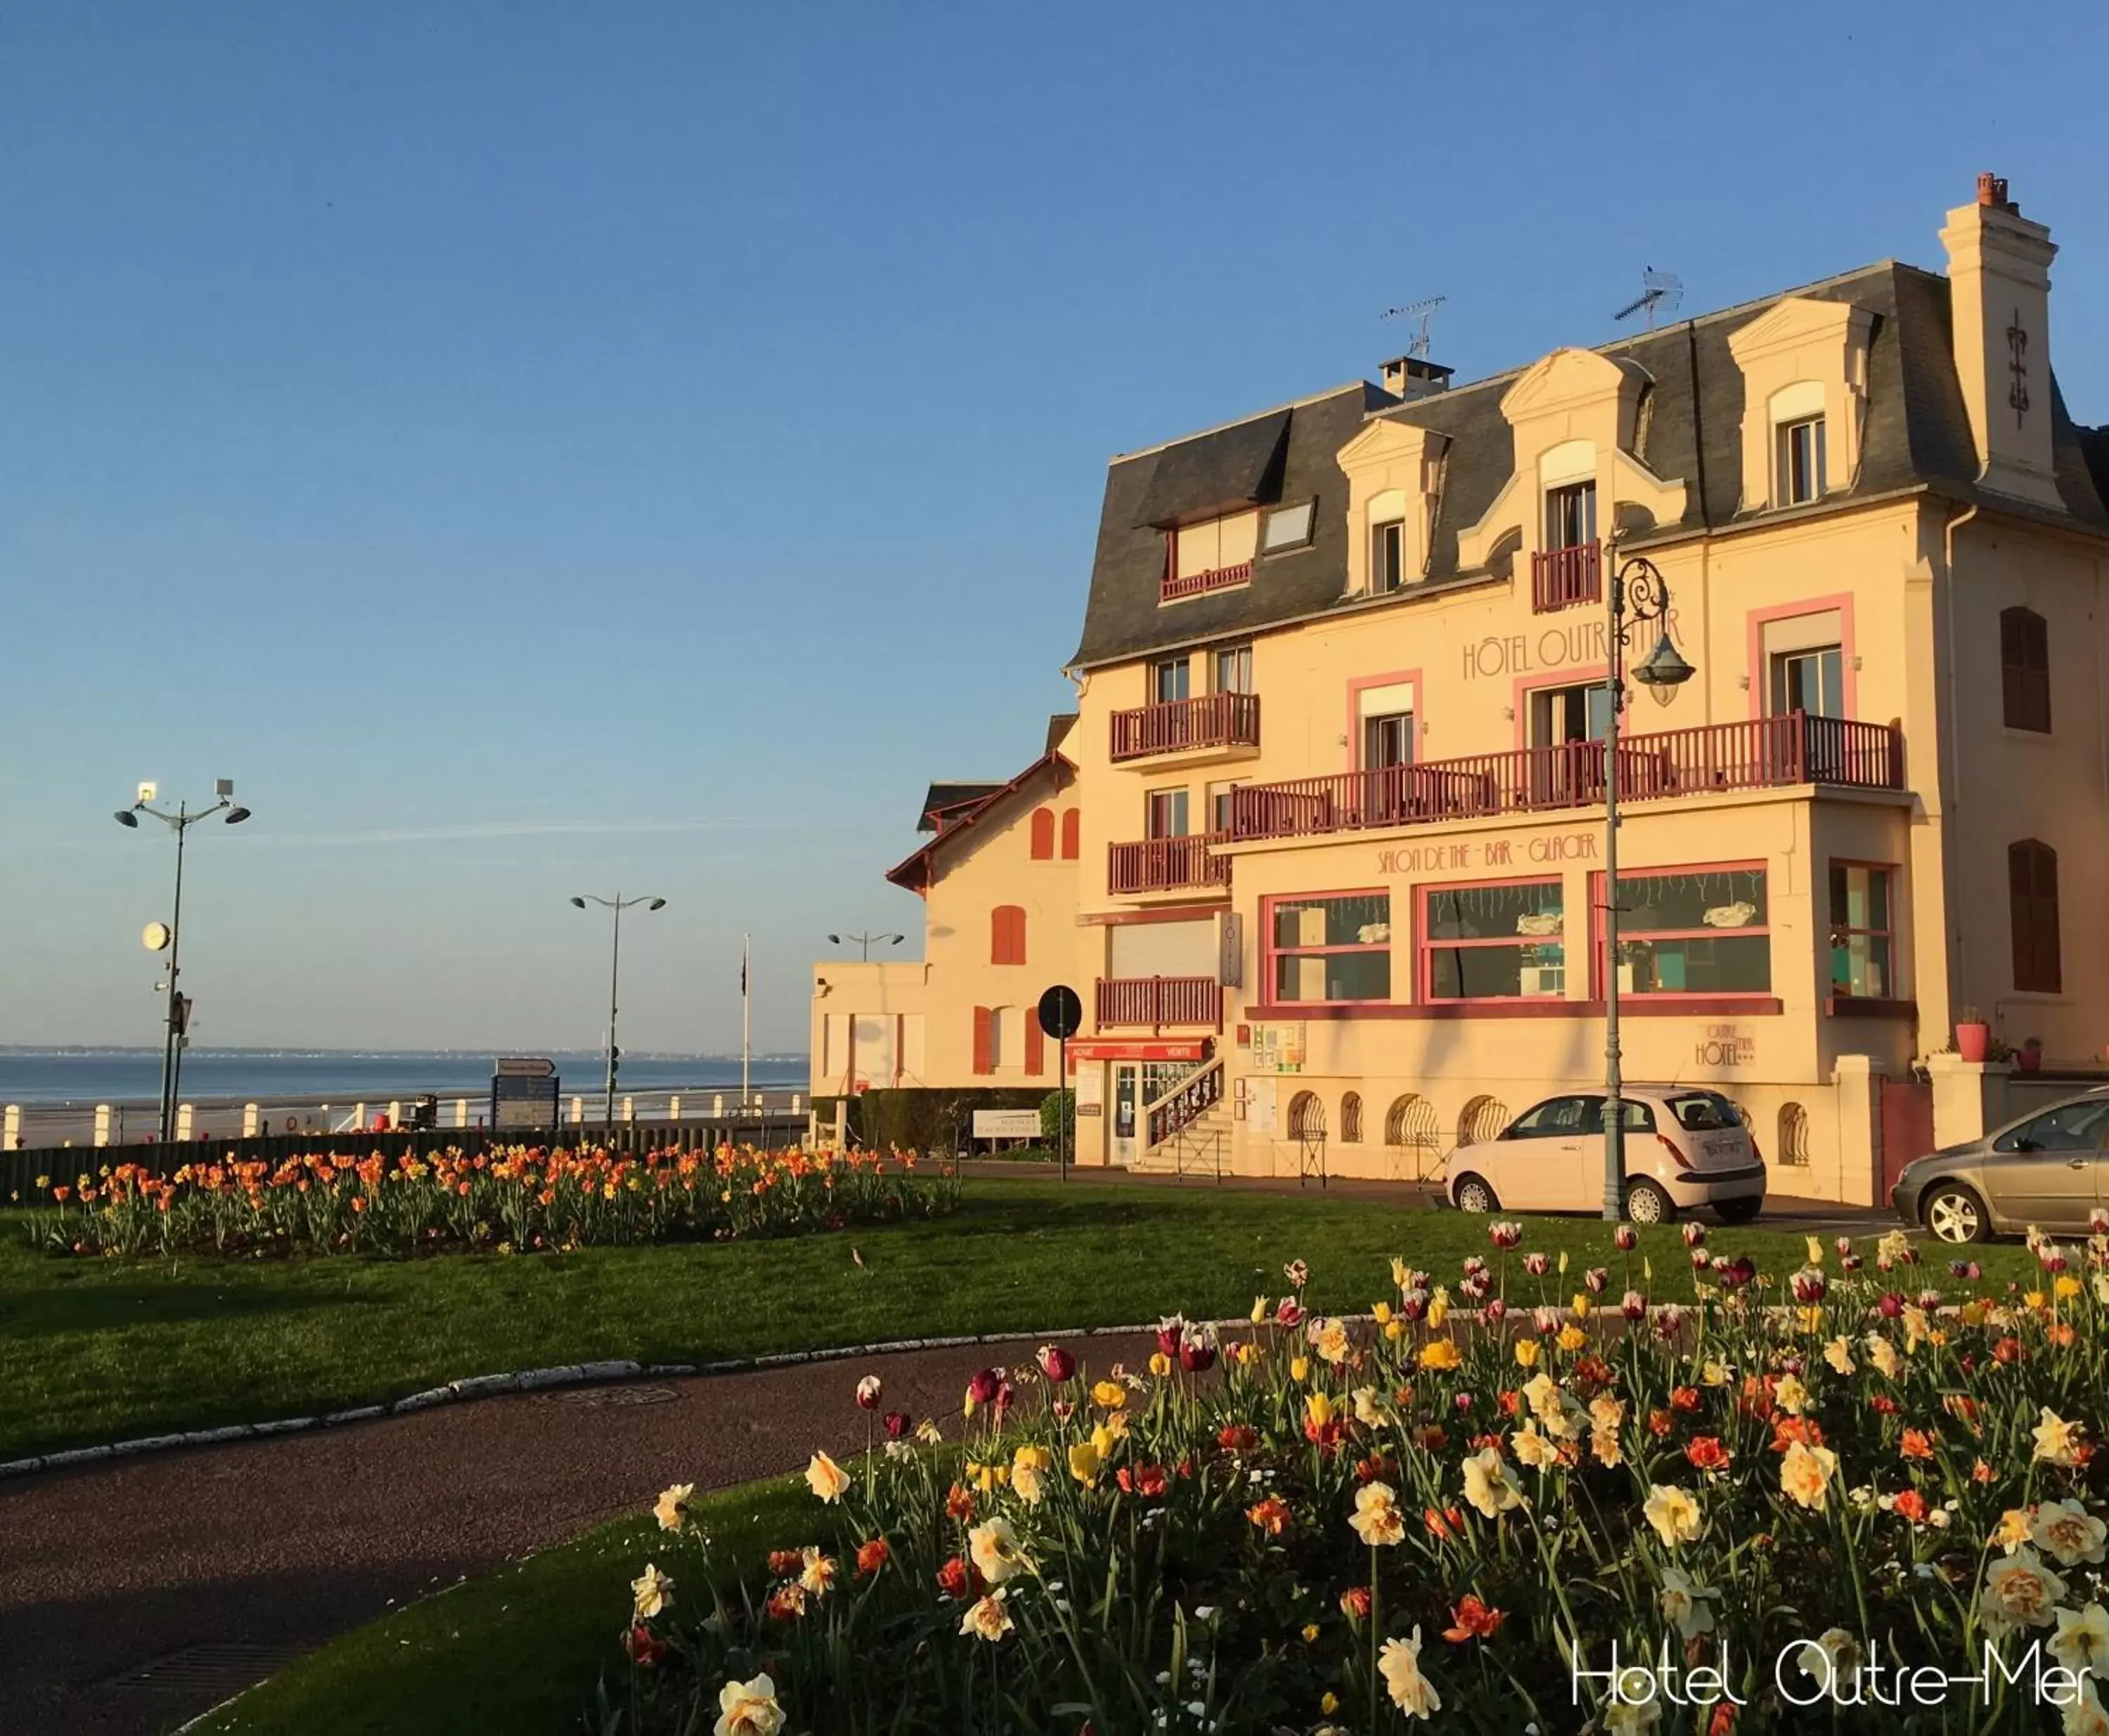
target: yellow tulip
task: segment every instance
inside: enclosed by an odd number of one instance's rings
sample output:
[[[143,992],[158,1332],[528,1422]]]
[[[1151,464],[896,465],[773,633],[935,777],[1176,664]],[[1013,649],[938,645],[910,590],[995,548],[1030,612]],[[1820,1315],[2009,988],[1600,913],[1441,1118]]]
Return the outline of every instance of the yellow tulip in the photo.
[[[1151,1354],[1148,1365],[1152,1374],[1161,1378],[1169,1374],[1172,1366],[1171,1359],[1162,1350]]]
[[[1514,1359],[1519,1365],[1526,1369],[1534,1367],[1539,1360],[1541,1346],[1535,1338],[1520,1337],[1515,1342],[1514,1348]]]
[[[1300,1384],[1307,1378],[1309,1372],[1308,1359],[1300,1355],[1292,1359],[1289,1367],[1290,1376],[1294,1382]]]
[[[2069,1300],[2080,1296],[2083,1287],[2080,1279],[2070,1274],[2062,1274],[2056,1278],[2053,1287],[2055,1293],[2061,1299]]]
[[[1423,1346],[1419,1355],[1421,1367],[1435,1370],[1451,1370],[1461,1366],[1462,1357],[1458,1347],[1453,1341],[1444,1338],[1431,1340]]]
[[[1386,1321],[1384,1325],[1384,1336],[1388,1341],[1396,1342],[1405,1336],[1405,1328],[1403,1323],[1395,1318]]]
[[[1439,1291],[1429,1302],[1426,1317],[1427,1324],[1431,1330],[1441,1330],[1446,1323],[1450,1306],[1447,1296]]]
[[[1095,1486],[1104,1458],[1096,1446],[1088,1441],[1072,1444],[1068,1451],[1068,1468],[1073,1478],[1086,1487]]]
[[[1562,1327],[1557,1337],[1557,1341],[1561,1350],[1572,1353],[1583,1348],[1589,1342],[1587,1332],[1576,1323],[1570,1322]]]
[[[1810,1265],[1819,1267],[1823,1265],[1825,1256],[1825,1247],[1820,1238],[1810,1234],[1806,1238],[1808,1262]]]
[[[1323,1391],[1315,1391],[1307,1397],[1305,1408],[1307,1424],[1312,1428],[1323,1429],[1334,1419],[1334,1408],[1329,1396]]]
[[[1127,1403],[1127,1389],[1120,1382],[1108,1379],[1099,1382],[1092,1387],[1091,1395],[1095,1403],[1107,1409],[1117,1409]]]
[[[1557,1258],[1557,1270],[1563,1277],[1569,1269],[1569,1255],[1565,1250],[1562,1250]]]
[[[1264,1322],[1268,1314],[1268,1298],[1264,1296],[1256,1296],[1249,1317],[1250,1323],[1258,1326]]]
[[[1389,1323],[1393,1318],[1393,1311],[1389,1302],[1380,1300],[1372,1305],[1372,1314],[1375,1320],[1380,1325]]]
[[[2025,1292],[2023,1299],[2025,1306],[2032,1310],[2042,1309],[2046,1300],[2045,1293],[2039,1289]]]
[[[1571,1299],[1571,1310],[1577,1319],[1586,1319],[1591,1312],[1592,1302],[1590,1296],[1585,1292],[1576,1292]]]

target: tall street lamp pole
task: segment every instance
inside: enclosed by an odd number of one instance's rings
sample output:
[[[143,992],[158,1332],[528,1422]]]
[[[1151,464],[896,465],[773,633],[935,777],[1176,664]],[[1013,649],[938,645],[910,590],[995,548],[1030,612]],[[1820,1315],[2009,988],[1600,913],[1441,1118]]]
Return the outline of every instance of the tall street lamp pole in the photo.
[[[1654,563],[1642,555],[1619,560],[1615,537],[1606,544],[1608,625],[1605,764],[1606,828],[1604,908],[1605,1033],[1605,1181],[1602,1209],[1606,1221],[1621,1220],[1626,1211],[1619,962],[1619,742],[1624,699],[1624,662],[1628,645],[1652,622],[1660,634],[1652,652],[1632,670],[1635,681],[1664,694],[1683,684],[1695,672],[1669,638],[1671,599],[1668,583]]]
[[[619,980],[621,917],[625,909],[642,904],[651,913],[665,908],[665,898],[648,895],[625,898],[619,894],[612,899],[589,895],[571,896],[570,902],[582,911],[590,904],[610,909],[612,913],[610,989],[603,1126],[612,1128],[620,1053],[616,1041],[616,1023]]]
[[[863,962],[869,962],[870,946],[874,944],[898,945],[903,942],[905,936],[899,933],[844,933],[828,935],[827,939],[833,945],[857,944],[860,945]]]
[[[167,942],[169,954],[157,1138],[164,1144],[172,1140],[179,1089],[181,1053],[187,1028],[187,1004],[178,986],[181,909],[185,848],[189,827],[215,815],[224,815],[224,824],[239,824],[251,817],[251,809],[234,804],[233,780],[217,779],[215,805],[193,811],[182,800],[174,814],[153,805],[157,787],[148,782],[139,786],[138,799],[131,808],[115,811],[115,820],[129,829],[138,829],[139,814],[145,813],[167,825],[176,836],[176,864],[173,904]]]

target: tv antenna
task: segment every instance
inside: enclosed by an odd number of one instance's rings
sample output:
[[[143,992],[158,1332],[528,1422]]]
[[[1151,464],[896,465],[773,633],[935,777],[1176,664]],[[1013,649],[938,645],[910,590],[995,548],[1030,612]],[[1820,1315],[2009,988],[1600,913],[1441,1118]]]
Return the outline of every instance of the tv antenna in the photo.
[[[1407,344],[1405,353],[1408,356],[1425,359],[1431,353],[1432,342],[1429,330],[1431,318],[1445,302],[1447,296],[1435,295],[1402,306],[1388,309],[1380,318],[1385,322],[1398,319],[1418,321],[1418,331]]]
[[[1683,286],[1680,279],[1672,273],[1649,266],[1644,269],[1642,294],[1617,311],[1613,316],[1614,322],[1624,321],[1636,313],[1646,311],[1647,331],[1654,331],[1659,311],[1663,315],[1675,311],[1683,298]]]

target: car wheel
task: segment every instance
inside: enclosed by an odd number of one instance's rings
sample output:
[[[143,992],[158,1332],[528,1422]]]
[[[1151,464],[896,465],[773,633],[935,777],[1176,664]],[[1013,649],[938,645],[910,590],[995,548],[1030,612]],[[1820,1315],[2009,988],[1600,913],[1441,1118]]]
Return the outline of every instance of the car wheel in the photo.
[[[1499,1202],[1491,1186],[1476,1174],[1468,1174],[1458,1181],[1454,1192],[1455,1202],[1459,1211],[1476,1215],[1489,1214],[1499,1209]]]
[[[1763,1195],[1738,1197],[1717,1202],[1714,1209],[1723,1224],[1742,1224],[1752,1222],[1759,1216],[1763,1203]]]
[[[1625,1208],[1628,1219],[1635,1224],[1660,1224],[1673,1222],[1677,1212],[1673,1203],[1665,1192],[1655,1184],[1645,1179],[1634,1181],[1628,1188]]]
[[[1925,1224],[1937,1239],[1953,1244],[1968,1244],[1985,1240],[1989,1233],[1985,1207],[1974,1190],[1958,1182],[1937,1184],[1925,1201],[1922,1209]]]

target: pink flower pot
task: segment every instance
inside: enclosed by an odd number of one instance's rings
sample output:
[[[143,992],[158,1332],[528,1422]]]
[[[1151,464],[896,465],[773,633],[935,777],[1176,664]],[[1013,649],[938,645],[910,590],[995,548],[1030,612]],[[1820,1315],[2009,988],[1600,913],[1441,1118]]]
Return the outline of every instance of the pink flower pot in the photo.
[[[1981,1062],[1986,1059],[1989,1047],[1990,1029],[1989,1023],[1979,1021],[1958,1023],[1955,1030],[1957,1052],[1964,1062]]]
[[[2015,1052],[2015,1062],[2017,1071],[2023,1074],[2033,1075],[2039,1071],[2042,1062],[2042,1051],[2039,1048],[2024,1048]]]

